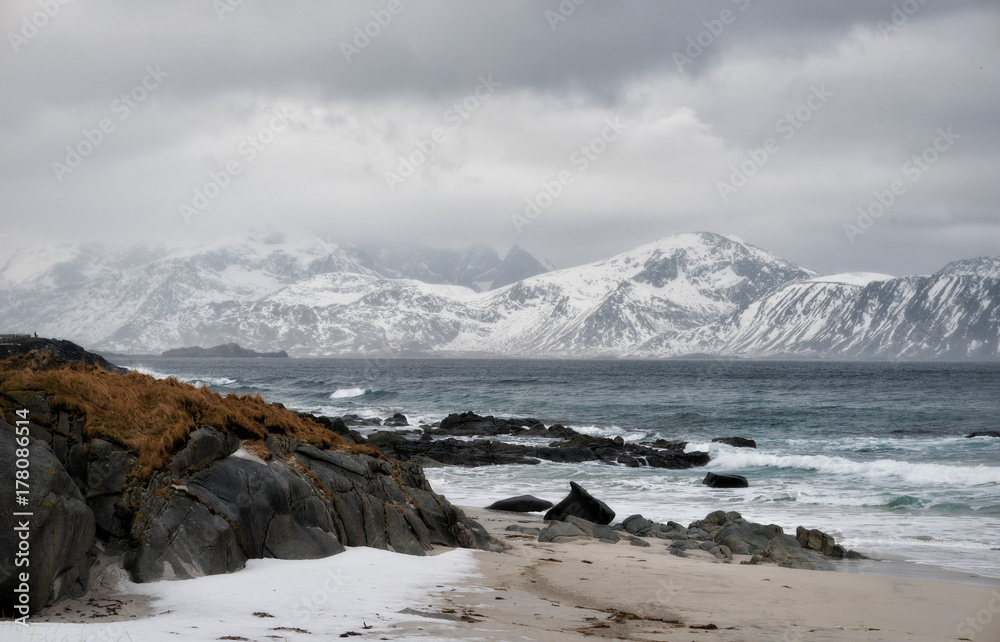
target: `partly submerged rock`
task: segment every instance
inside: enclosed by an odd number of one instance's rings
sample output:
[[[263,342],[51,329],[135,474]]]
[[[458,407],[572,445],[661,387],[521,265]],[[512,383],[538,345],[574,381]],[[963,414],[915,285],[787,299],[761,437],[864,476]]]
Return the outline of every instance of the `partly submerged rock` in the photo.
[[[702,483],[712,488],[745,488],[749,486],[748,480],[744,477],[739,475],[727,475],[723,474],[707,473],[706,477],[703,479]]]
[[[756,449],[757,446],[755,440],[739,437],[727,437],[723,438],[713,438],[712,443],[721,443],[739,448],[752,448]]]

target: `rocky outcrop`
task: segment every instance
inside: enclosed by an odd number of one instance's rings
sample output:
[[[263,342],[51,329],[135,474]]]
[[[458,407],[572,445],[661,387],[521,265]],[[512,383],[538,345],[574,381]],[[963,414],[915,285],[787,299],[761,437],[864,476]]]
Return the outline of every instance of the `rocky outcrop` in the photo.
[[[569,463],[593,461],[636,467],[683,469],[705,465],[711,460],[707,452],[684,452],[684,442],[668,442],[661,440],[651,445],[627,443],[619,437],[613,439],[584,435],[559,424],[548,427],[535,419],[483,417],[470,412],[448,415],[437,427],[427,427],[418,439],[402,433],[378,432],[359,442],[376,444],[386,456],[404,461],[416,461],[428,466],[447,465],[476,466],[510,464],[537,464],[541,460]],[[556,439],[546,446],[508,443],[488,437],[509,436]],[[453,437],[483,437],[471,440],[457,439]]]
[[[712,488],[745,488],[749,486],[748,480],[744,477],[739,475],[729,475],[723,474],[707,473],[706,477],[703,479],[702,483]]]
[[[970,433],[966,438],[985,437],[989,437],[1000,438],[1000,431],[992,430],[987,431],[982,431]]]
[[[721,443],[739,448],[752,448],[756,449],[757,446],[755,440],[739,437],[727,437],[723,438],[713,438],[712,443]]]
[[[14,423],[16,419],[4,412],[10,422],[0,420],[0,471],[28,470],[30,490],[28,506],[13,507],[8,498],[14,495],[10,488],[0,511],[0,547],[5,553],[0,564],[0,612],[5,616],[20,616],[29,614],[15,611],[21,572],[28,572],[28,604],[32,612],[65,597],[78,597],[84,593],[88,585],[88,572],[94,561],[95,522],[80,490],[67,473],[47,443],[30,437],[27,445],[29,465],[25,468],[16,466],[17,452],[24,442],[18,443]],[[18,564],[17,559],[27,559],[29,564]],[[15,516],[14,512],[32,513],[24,516]]]
[[[600,525],[608,525],[614,519],[615,513],[603,502],[595,498],[578,484],[570,481],[571,491],[564,499],[546,513],[543,519],[568,521],[572,516]]]
[[[126,551],[121,561],[134,582],[187,578],[236,571],[252,558],[310,559],[336,554],[348,546],[368,546],[421,556],[435,545],[501,550],[503,546],[478,524],[431,489],[419,464],[389,460],[373,448],[348,445],[332,449],[318,448],[276,431],[264,440],[241,438],[224,425],[200,425],[171,447],[171,456],[160,468],[142,469],[135,453],[109,439],[85,434],[85,420],[44,393],[9,391],[0,396],[0,469],[16,471],[16,409],[29,408],[31,491],[31,612],[85,591],[98,545]],[[0,563],[0,612],[12,616],[18,569],[10,558]],[[14,510],[9,492],[0,507],[0,540],[3,550],[17,550]],[[331,429],[346,429],[342,422],[329,422]]]
[[[32,337],[26,337],[13,340],[0,342],[0,360],[13,359],[18,366],[28,366],[36,370],[44,369],[69,363],[79,364],[100,368],[108,372],[122,374],[127,370],[113,364],[100,355],[90,352],[70,341],[55,339]]]
[[[539,512],[553,507],[552,502],[535,497],[531,495],[522,495],[497,501],[486,507],[486,509],[516,512]]]

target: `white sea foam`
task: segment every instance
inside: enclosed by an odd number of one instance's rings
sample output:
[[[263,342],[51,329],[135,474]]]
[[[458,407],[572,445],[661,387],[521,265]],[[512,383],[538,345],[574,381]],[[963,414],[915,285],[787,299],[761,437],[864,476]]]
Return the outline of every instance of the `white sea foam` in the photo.
[[[708,469],[740,470],[769,467],[773,468],[810,470],[826,474],[859,477],[871,480],[895,478],[916,486],[935,486],[944,485],[969,487],[990,484],[1000,484],[1000,467],[979,466],[963,467],[942,464],[918,463],[885,459],[870,461],[853,461],[845,458],[822,455],[777,455],[758,452],[747,449],[718,448]]]
[[[338,399],[358,397],[371,392],[371,388],[365,388],[356,387],[352,388],[341,388],[334,391],[330,396],[331,399]]]

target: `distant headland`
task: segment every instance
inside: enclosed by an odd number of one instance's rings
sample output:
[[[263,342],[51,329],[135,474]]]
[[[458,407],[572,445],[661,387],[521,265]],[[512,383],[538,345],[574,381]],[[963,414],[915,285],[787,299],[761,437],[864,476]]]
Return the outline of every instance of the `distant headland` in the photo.
[[[283,351],[263,353],[241,347],[236,343],[228,343],[208,348],[196,347],[188,347],[172,349],[162,352],[161,356],[166,357],[213,357],[236,358],[254,358],[258,357],[269,358],[289,358],[287,352]]]

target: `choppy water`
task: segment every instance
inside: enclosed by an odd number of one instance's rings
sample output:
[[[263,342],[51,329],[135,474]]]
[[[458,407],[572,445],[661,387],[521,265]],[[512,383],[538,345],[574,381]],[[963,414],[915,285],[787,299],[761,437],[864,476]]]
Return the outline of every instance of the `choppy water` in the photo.
[[[953,570],[1000,578],[1000,438],[964,438],[972,431],[1000,430],[1000,363],[849,363],[835,362],[486,360],[182,359],[144,358],[138,368],[206,385],[221,392],[257,393],[297,409],[332,415],[386,416],[397,411],[409,416],[411,424],[436,421],[453,412],[535,417],[547,424],[562,423],[588,433],[638,440],[661,438],[689,440],[689,449],[710,450],[713,459],[707,470],[742,474],[750,480],[749,489],[713,490],[699,484],[706,470],[674,471],[635,469],[603,464],[553,464],[466,469],[451,467],[426,471],[433,486],[458,504],[481,506],[505,496],[528,493],[559,501],[572,478],[606,501],[622,518],[636,512],[657,520],[692,521],[715,509],[738,510],[749,519],[793,529],[800,525],[826,530],[847,546],[876,556],[892,555]],[[712,437],[741,436],[757,440],[757,451],[709,443]]]

